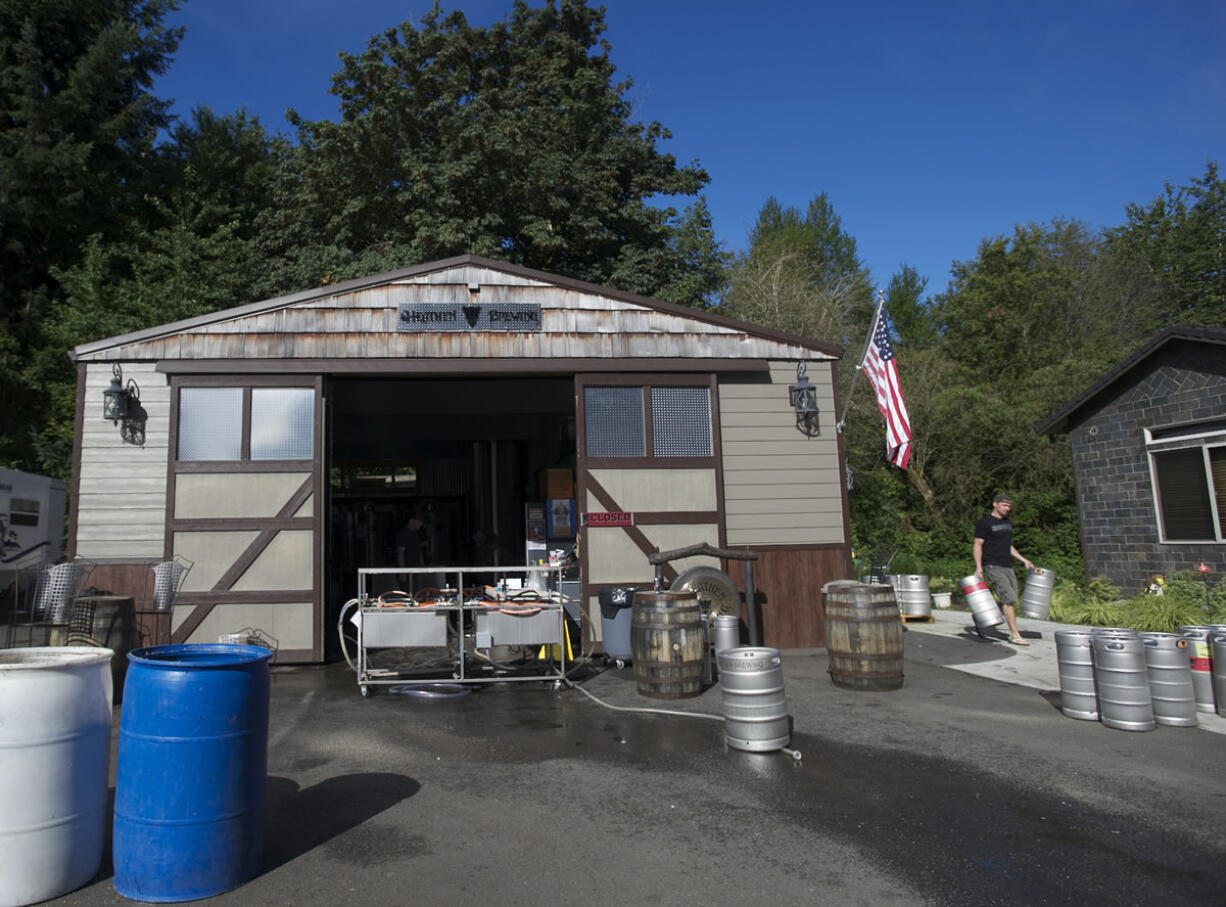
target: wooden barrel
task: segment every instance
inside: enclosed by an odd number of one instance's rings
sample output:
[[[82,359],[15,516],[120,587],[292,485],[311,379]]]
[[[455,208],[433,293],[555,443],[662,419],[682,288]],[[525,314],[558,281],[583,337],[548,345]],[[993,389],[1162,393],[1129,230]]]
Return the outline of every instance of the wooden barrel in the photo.
[[[671,699],[692,697],[700,694],[705,639],[698,596],[695,592],[651,591],[636,591],[632,605],[630,634],[633,669],[638,693],[652,698]]]
[[[898,689],[903,683],[903,631],[893,587],[882,584],[861,584],[848,581],[827,584],[823,589],[827,648],[830,676],[836,686],[858,690],[880,691]]]

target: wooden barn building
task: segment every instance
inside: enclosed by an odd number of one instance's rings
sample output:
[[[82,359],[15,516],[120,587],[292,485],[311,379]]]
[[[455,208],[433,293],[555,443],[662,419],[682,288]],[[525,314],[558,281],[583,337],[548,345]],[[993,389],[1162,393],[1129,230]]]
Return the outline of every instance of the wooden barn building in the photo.
[[[156,635],[159,642],[215,641],[220,634],[256,627],[279,641],[277,661],[307,663],[330,659],[338,609],[356,593],[357,568],[395,566],[395,536],[411,515],[423,520],[426,564],[523,564],[535,544],[579,543],[585,644],[599,651],[601,589],[652,583],[649,553],[698,543],[757,551],[754,573],[763,644],[784,648],[824,645],[821,587],[850,574],[848,511],[833,370],[842,349],[714,315],[474,256],[464,256],[251,304],[82,345],[70,353],[79,368],[68,553],[96,564],[90,584],[136,598],[137,610],[149,610],[152,564],[177,557],[193,565]],[[800,431],[789,393],[800,364],[816,389],[821,431]],[[665,581],[698,564],[718,566],[743,583],[740,563],[695,557],[668,565]],[[102,418],[107,393],[123,392],[124,420]],[[546,539],[532,525],[543,509]]]

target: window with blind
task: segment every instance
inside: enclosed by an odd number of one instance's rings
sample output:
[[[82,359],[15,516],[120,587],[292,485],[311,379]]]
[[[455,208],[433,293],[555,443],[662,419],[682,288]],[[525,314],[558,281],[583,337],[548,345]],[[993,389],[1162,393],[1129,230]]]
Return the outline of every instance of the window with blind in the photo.
[[[1223,542],[1226,517],[1226,432],[1215,431],[1221,423],[1149,431],[1151,476],[1157,505],[1160,534],[1164,542]]]

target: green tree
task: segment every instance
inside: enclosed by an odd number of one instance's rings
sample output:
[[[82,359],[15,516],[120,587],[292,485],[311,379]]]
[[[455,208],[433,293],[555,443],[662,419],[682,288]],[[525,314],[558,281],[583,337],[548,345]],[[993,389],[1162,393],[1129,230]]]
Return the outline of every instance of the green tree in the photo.
[[[1162,321],[1166,324],[1226,325],[1226,181],[1220,176],[1216,162],[1208,162],[1204,176],[1192,179],[1190,185],[1177,187],[1166,182],[1163,192],[1146,205],[1131,203],[1126,206],[1127,223],[1107,233],[1107,247],[1142,278],[1150,282],[1163,304]]]
[[[774,197],[766,199],[749,234],[749,248],[732,262],[724,304],[731,315],[776,329],[827,342],[847,344],[866,327],[872,311],[872,294],[868,270],[858,256],[856,241],[844,228],[827,195],[823,192],[810,201],[806,211],[782,206]]]
[[[487,28],[471,27],[459,11],[444,15],[438,5],[415,26],[409,21],[372,38],[364,53],[343,55],[331,89],[340,101],[341,121],[306,121],[291,110],[289,117],[298,130],[298,145],[284,149],[288,166],[265,234],[269,258],[283,261],[271,278],[281,291],[463,253],[481,254],[632,291],[697,304],[715,287],[720,261],[701,207],[686,215],[651,202],[696,194],[709,179],[697,164],[681,166],[658,146],[671,136],[661,124],[632,122],[628,80],[615,81],[602,11],[579,0],[551,0],[538,9],[517,1],[506,19]]]
[[[34,444],[40,469],[64,475],[70,463],[73,425],[75,374],[63,351],[84,342],[204,314],[252,300],[260,264],[253,239],[258,215],[268,203],[274,171],[270,142],[258,120],[241,112],[220,117],[205,109],[197,109],[187,123],[178,123],[157,155],[162,191],[151,199],[143,217],[129,220],[124,239],[109,241],[97,233],[85,243],[80,263],[54,272],[63,296],[53,305],[46,326],[46,342],[27,369],[54,401],[42,425],[34,431]]]
[[[27,468],[38,467],[30,445],[31,431],[49,407],[46,392],[29,368],[34,352],[43,344],[42,321],[61,290],[52,273],[77,262],[83,242],[96,232],[113,238],[142,205],[148,182],[147,160],[158,132],[169,123],[166,104],[148,93],[154,76],[164,71],[183,31],[162,25],[165,14],[176,8],[175,0],[95,0],[85,3],[57,0],[0,0],[0,389],[0,410],[6,415],[0,433],[0,462]]]

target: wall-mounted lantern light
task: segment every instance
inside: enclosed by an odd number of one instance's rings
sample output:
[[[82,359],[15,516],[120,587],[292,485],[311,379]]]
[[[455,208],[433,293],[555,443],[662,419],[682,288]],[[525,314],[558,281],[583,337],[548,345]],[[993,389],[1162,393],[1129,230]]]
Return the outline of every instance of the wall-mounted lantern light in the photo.
[[[140,389],[135,380],[130,379],[124,387],[121,367],[117,362],[113,367],[113,376],[107,389],[103,391],[103,418],[120,427],[121,437],[125,443],[143,447],[145,439],[145,424],[147,420],[147,414],[140,403]]]
[[[127,416],[129,393],[123,386],[121,366],[117,362],[113,367],[113,376],[107,389],[103,391],[103,419],[116,424]]]
[[[789,387],[789,400],[795,412],[797,429],[808,437],[816,437],[820,435],[820,426],[816,387],[810,383],[806,375],[806,366],[803,361],[797,364],[797,383]]]

